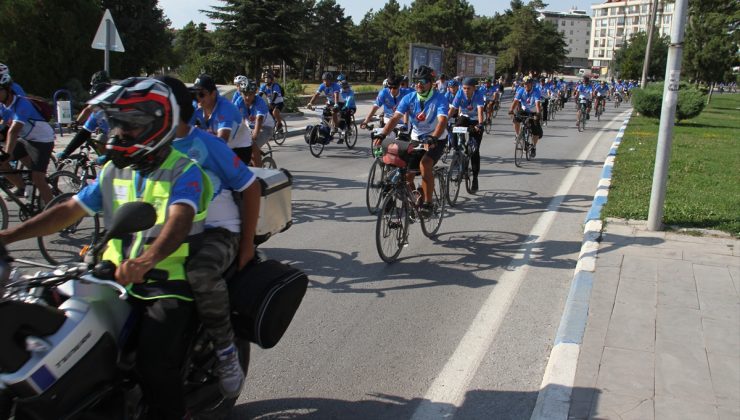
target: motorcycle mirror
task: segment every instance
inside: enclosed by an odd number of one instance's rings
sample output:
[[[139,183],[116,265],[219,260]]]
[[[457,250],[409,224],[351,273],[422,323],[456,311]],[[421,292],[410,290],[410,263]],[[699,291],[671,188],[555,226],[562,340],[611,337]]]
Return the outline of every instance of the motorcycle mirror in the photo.
[[[92,252],[92,265],[96,264],[98,256],[107,242],[112,238],[149,229],[156,223],[157,216],[154,208],[151,204],[143,202],[130,202],[124,204],[118,208],[114,215],[110,226],[107,230],[105,236],[98,242]]]
[[[143,202],[130,202],[124,204],[118,208],[113,217],[111,225],[107,232],[106,239],[117,237],[149,229],[156,223],[157,216],[154,208],[151,204]]]

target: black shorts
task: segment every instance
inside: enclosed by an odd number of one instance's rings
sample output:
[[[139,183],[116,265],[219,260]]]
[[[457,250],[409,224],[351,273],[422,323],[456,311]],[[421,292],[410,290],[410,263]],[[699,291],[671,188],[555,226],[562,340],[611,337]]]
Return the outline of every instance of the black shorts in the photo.
[[[279,102],[281,103],[272,104],[270,107],[270,112],[271,112],[276,108],[280,111],[282,111],[284,106],[284,102]]]
[[[20,160],[29,155],[31,162],[30,170],[38,172],[46,172],[53,151],[54,143],[52,142],[40,142],[30,141],[19,138],[13,151],[12,160]]]
[[[241,159],[244,164],[248,166],[249,165],[252,158],[252,145],[251,145],[247,147],[241,147],[232,149],[235,154]]]
[[[543,135],[543,130],[539,120],[530,119],[530,131],[533,135],[541,138]],[[526,117],[533,115],[532,113],[524,112],[519,112],[514,118],[519,122],[526,122]]]
[[[423,153],[414,153],[409,159],[408,165],[411,170],[419,170],[421,161],[424,156],[429,156],[433,161],[435,165],[444,153],[446,139],[442,139],[444,140],[439,140],[435,143],[435,147]]]

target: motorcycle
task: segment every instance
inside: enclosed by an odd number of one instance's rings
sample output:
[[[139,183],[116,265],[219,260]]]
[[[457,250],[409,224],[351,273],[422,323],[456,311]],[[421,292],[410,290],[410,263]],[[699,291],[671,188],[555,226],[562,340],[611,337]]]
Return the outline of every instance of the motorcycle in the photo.
[[[135,351],[126,342],[136,322],[134,314],[126,300],[127,290],[113,280],[115,266],[107,261],[97,262],[97,256],[110,238],[148,229],[155,224],[156,215],[153,207],[146,203],[134,202],[123,205],[116,213],[104,239],[89,253],[90,261],[73,265],[55,267],[17,260],[54,270],[23,277],[16,271],[10,272],[10,257],[0,244],[0,419],[63,419],[96,418],[134,420],[146,417],[147,408],[134,372]],[[188,409],[193,419],[220,419],[228,416],[237,398],[226,399],[220,393],[215,368],[217,360],[213,346],[202,326],[198,325],[193,329],[182,372],[182,376]],[[241,364],[245,376],[248,368],[250,344],[245,338],[236,338]],[[154,269],[146,277],[155,280],[166,280],[166,272]]]

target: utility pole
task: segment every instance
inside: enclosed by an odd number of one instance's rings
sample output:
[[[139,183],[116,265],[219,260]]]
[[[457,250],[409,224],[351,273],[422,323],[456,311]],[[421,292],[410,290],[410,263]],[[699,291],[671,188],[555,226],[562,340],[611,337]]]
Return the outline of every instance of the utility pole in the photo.
[[[677,0],[675,4],[674,19],[674,24],[671,31],[671,42],[668,54],[664,87],[663,100],[656,153],[656,158],[648,217],[648,230],[655,231],[662,229],[662,223],[668,171],[676,107],[678,99],[678,94],[682,61],[682,53],[688,6],[688,0]]]
[[[656,17],[657,15],[658,0],[654,0],[651,10],[651,14],[650,19],[648,23],[648,36],[643,68],[640,87],[644,88],[646,87],[648,74],[649,70],[649,65],[651,57],[651,50]]]

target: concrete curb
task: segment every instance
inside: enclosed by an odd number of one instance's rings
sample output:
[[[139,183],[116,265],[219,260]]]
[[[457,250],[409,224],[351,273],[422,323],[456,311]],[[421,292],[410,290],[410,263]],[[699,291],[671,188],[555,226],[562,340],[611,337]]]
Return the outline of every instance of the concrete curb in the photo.
[[[545,372],[531,420],[564,420],[568,418],[578,359],[587,321],[590,297],[596,264],[596,260],[603,227],[601,219],[601,211],[607,200],[615,157],[630,118],[628,117],[623,123],[607,156],[593,201],[585,220],[584,237],[569,293],[550,357]]]

